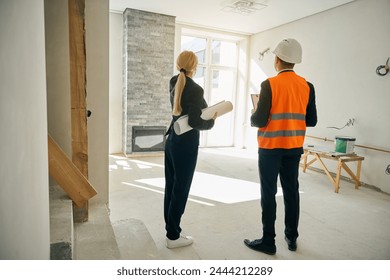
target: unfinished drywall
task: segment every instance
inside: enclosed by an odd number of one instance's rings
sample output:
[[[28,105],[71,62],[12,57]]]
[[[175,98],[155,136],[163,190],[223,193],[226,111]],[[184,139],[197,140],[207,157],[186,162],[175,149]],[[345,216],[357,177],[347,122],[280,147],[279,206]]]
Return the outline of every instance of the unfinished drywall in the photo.
[[[44,11],[43,0],[32,0],[30,1],[0,1],[0,36],[1,40],[0,55],[0,126],[1,130],[0,161],[0,259],[17,260],[48,260],[50,256],[49,205],[48,160],[47,134],[46,93]]]
[[[388,108],[390,101],[389,89],[390,81],[390,74],[382,77],[376,74],[376,67],[385,63],[390,54],[390,38],[388,30],[390,19],[388,12],[390,8],[390,1],[386,0],[371,1],[367,0],[359,0],[324,12],[253,36],[251,43],[251,57],[249,94],[259,91],[261,81],[269,76],[276,75],[273,67],[274,55],[270,52],[265,55],[263,61],[259,60],[259,53],[269,47],[273,49],[280,40],[290,37],[295,38],[301,42],[303,49],[303,63],[295,66],[296,72],[305,77],[315,85],[319,120],[316,128],[308,128],[307,135],[334,140],[335,135],[344,135],[356,137],[356,144],[390,150],[390,131],[388,127],[390,116]],[[375,186],[386,192],[390,193],[390,175],[386,174],[386,170],[390,162],[388,153],[357,147],[354,151],[365,157],[362,168],[361,178],[364,183]],[[248,132],[248,147],[256,147],[256,129],[250,128]],[[333,145],[332,142],[318,141],[307,137],[306,142],[310,142],[320,145]],[[340,130],[328,127],[343,127],[351,119],[355,119],[353,126],[348,126]],[[331,171],[335,171],[335,165],[329,164]]]

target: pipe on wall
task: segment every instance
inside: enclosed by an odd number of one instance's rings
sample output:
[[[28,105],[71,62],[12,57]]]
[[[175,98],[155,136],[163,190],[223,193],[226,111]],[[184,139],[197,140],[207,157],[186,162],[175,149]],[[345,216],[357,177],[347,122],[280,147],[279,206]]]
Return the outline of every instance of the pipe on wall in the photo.
[[[369,149],[381,152],[390,153],[390,151],[388,150],[376,148],[368,146],[354,144],[356,145],[353,146],[368,149]],[[324,137],[320,137],[308,135],[305,136],[311,138],[315,139],[322,140],[326,142],[334,142],[334,140]]]

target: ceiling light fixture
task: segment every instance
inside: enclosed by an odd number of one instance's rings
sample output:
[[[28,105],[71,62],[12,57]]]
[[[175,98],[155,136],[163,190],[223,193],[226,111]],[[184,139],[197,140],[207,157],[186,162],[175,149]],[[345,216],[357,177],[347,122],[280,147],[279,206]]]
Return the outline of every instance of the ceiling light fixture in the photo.
[[[261,10],[267,7],[267,5],[263,3],[260,3],[256,0],[235,0],[231,1],[224,1],[222,11],[238,13],[244,15],[248,15],[260,10]]]

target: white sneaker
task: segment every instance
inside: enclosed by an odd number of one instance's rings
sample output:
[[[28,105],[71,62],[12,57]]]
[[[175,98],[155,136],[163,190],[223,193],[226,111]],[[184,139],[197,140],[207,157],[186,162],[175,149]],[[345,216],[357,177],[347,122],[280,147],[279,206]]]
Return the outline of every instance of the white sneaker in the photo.
[[[181,247],[187,246],[192,244],[193,243],[193,239],[191,236],[187,236],[181,235],[178,239],[174,240],[167,239],[167,248],[171,249]]]

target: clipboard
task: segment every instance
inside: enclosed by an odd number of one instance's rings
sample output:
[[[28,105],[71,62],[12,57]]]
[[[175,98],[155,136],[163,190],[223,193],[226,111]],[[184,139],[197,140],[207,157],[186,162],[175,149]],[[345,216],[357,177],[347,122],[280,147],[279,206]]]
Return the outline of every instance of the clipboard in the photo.
[[[257,106],[259,99],[260,94],[251,94],[251,98],[253,107],[254,110],[255,108],[256,110]]]

